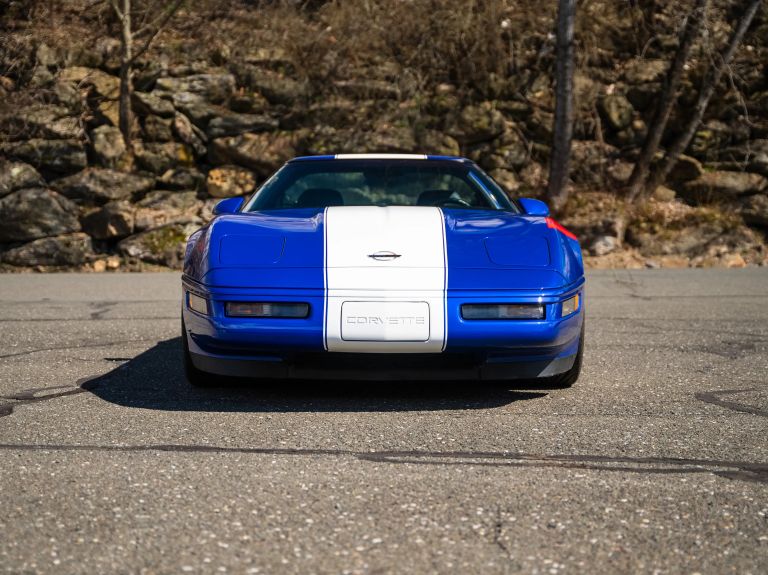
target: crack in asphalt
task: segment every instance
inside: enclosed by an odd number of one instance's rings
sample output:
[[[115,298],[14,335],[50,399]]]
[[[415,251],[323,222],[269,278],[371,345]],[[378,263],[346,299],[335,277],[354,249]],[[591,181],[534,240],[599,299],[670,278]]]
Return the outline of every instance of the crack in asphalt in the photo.
[[[761,390],[757,388],[749,388],[745,389],[725,390],[719,390],[695,393],[695,398],[703,402],[722,407],[734,411],[742,413],[747,413],[763,417],[768,417],[768,410],[758,408],[745,404],[722,400],[719,396],[731,395],[741,393],[757,392]]]
[[[131,340],[123,340],[101,343],[59,346],[44,348],[37,348],[30,350],[0,355],[0,359],[4,359],[8,358],[17,357],[50,351],[71,350],[110,347],[115,345],[137,343],[155,342],[155,339],[133,339]]]
[[[556,468],[650,474],[677,474],[700,473],[713,474],[724,478],[764,484],[768,484],[768,463],[699,459],[557,454],[553,455],[509,452],[487,452],[455,451],[451,452],[408,450],[400,451],[360,451],[340,449],[232,447],[208,445],[184,444],[105,445],[86,444],[0,444],[0,451],[39,451],[140,453],[145,452],[264,455],[273,456],[328,457],[353,457],[359,460],[375,463],[420,465],[508,467]]]

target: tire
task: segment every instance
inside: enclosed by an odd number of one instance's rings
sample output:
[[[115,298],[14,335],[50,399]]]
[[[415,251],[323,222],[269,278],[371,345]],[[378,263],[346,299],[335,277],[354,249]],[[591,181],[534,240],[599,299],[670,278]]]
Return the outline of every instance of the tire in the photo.
[[[579,346],[573,366],[566,372],[547,378],[541,380],[541,388],[563,389],[572,387],[577,381],[580,375],[582,366],[584,346],[584,339],[585,331],[583,322],[579,339]]]
[[[181,334],[183,349],[183,364],[185,377],[189,385],[196,388],[203,388],[214,387],[220,384],[219,379],[215,374],[211,374],[195,367],[192,361],[187,339],[186,330],[182,319],[182,327]]]

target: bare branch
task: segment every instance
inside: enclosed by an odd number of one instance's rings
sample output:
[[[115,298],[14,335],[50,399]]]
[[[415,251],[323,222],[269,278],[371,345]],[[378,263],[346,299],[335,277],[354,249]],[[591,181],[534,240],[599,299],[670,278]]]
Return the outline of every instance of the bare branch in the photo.
[[[135,51],[131,59],[132,64],[147,51],[153,41],[160,32],[167,24],[181,6],[184,0],[176,0],[168,6],[168,7],[154,22],[146,26],[134,33],[134,38],[142,35],[148,32],[149,34],[145,39],[141,47]]]

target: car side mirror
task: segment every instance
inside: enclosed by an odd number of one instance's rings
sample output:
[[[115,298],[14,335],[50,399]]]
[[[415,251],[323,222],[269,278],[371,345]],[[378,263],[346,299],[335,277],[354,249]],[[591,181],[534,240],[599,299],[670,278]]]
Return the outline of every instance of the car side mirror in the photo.
[[[550,216],[550,211],[546,203],[539,200],[528,198],[521,198],[517,200],[527,215],[545,217]]]
[[[244,197],[232,197],[223,200],[216,204],[213,211],[214,215],[231,214],[235,213],[239,211],[244,202]]]

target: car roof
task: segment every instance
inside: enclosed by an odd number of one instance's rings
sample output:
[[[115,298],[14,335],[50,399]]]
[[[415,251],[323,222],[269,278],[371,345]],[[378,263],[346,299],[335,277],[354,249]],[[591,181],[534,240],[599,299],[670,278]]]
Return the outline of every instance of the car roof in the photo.
[[[291,159],[288,163],[311,161],[346,160],[415,160],[438,161],[452,161],[464,163],[473,163],[470,159],[457,156],[430,155],[422,154],[398,154],[376,153],[368,153],[366,154],[346,154],[326,155],[302,156]]]

